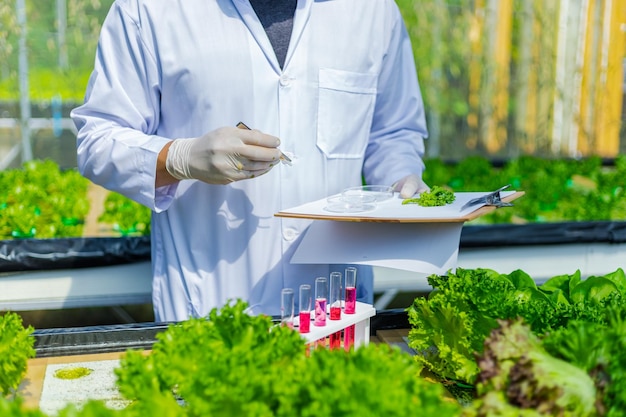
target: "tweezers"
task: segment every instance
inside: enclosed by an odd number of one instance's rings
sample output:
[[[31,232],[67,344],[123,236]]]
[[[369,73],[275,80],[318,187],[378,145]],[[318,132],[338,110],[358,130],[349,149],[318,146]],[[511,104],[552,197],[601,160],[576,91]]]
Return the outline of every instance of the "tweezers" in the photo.
[[[508,184],[495,191],[477,198],[472,199],[462,206],[461,211],[462,211],[474,205],[481,204],[489,206],[502,207],[508,207],[514,205],[511,203],[505,202],[501,200],[500,192],[511,186]]]
[[[284,163],[291,166],[292,164],[292,160],[286,155],[281,151],[280,161]],[[247,130],[251,130],[246,124],[242,122],[238,122],[236,126],[238,128]]]

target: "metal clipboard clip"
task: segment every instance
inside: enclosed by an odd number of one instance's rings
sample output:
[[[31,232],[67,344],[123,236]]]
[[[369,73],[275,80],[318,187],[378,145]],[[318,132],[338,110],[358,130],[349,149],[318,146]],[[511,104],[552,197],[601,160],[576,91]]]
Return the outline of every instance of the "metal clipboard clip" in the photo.
[[[481,204],[489,206],[502,207],[509,207],[514,205],[511,203],[505,202],[501,200],[500,192],[511,186],[508,184],[495,191],[477,198],[472,199],[462,206],[461,211],[463,211],[468,208],[477,204]]]

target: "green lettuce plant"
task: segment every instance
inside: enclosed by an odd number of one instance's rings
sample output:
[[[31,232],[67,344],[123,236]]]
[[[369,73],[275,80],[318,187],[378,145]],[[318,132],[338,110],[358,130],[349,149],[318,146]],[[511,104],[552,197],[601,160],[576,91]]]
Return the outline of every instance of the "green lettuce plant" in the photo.
[[[352,351],[315,349],[307,353],[305,342],[298,333],[287,327],[274,326],[269,317],[246,315],[246,304],[239,301],[220,310],[213,310],[206,319],[194,319],[172,326],[162,333],[149,356],[138,352],[128,352],[117,372],[120,390],[127,398],[135,400],[129,408],[148,416],[146,407],[156,400],[171,416],[319,416],[405,416],[410,414],[456,416],[460,409],[457,403],[444,400],[444,389],[440,384],[429,382],[420,377],[421,368],[407,354],[386,345],[369,345]]]
[[[609,307],[605,312],[607,319],[605,323],[590,322],[583,320],[574,320],[564,327],[551,332],[544,337],[543,344],[546,350],[556,357],[573,364],[585,370],[593,379],[598,393],[597,398],[601,414],[611,417],[623,416],[626,411],[626,312],[624,308]]]
[[[113,229],[118,232],[123,236],[144,235],[150,235],[151,210],[144,206],[118,193],[112,192],[107,195],[104,205],[105,209],[98,219],[99,222],[112,225]]]
[[[529,275],[520,270],[507,274],[501,274],[489,269],[459,269],[444,276],[432,275],[427,279],[434,289],[427,298],[417,297],[408,309],[408,315],[411,328],[409,334],[409,346],[418,352],[415,359],[444,381],[449,380],[473,385],[480,370],[474,354],[481,354],[485,339],[498,325],[497,320],[523,318],[534,333],[540,335],[566,326],[569,321],[579,319],[590,322],[605,323],[607,319],[605,310],[609,307],[623,305],[626,295],[625,274],[621,268],[607,275],[582,279],[579,270],[571,275],[554,276],[539,287]]]
[[[471,156],[454,163],[447,163],[437,158],[430,158],[425,161],[424,181],[428,184],[444,185],[455,192],[466,191],[492,191],[511,183],[511,189],[525,191],[524,197],[516,200],[513,207],[495,211],[472,221],[472,224],[559,222],[568,221],[626,220],[626,188],[622,180],[626,175],[626,155],[618,155],[611,166],[603,166],[602,159],[596,156],[579,159],[551,158],[542,158],[534,156],[523,156],[505,161],[502,165],[497,165],[485,156]]]
[[[0,317],[0,393],[4,396],[15,392],[26,373],[28,360],[35,356],[33,330],[32,326],[24,327],[21,317],[15,313],[8,312]]]
[[[596,405],[597,396],[596,387],[593,380],[585,370],[567,361],[552,356],[544,347],[541,341],[521,319],[514,320],[499,320],[499,326],[486,338],[483,352],[478,358],[481,371],[479,375],[477,386],[478,399],[470,406],[477,412],[465,414],[479,416],[514,416],[523,415],[577,417],[595,417],[601,415]],[[528,414],[520,414],[524,409]]]
[[[14,170],[0,171],[0,239],[23,238],[35,237],[40,238],[52,238],[72,236],[81,236],[85,218],[89,210],[89,202],[86,195],[88,184],[88,180],[80,175],[77,170],[66,170],[62,171],[56,163],[50,160],[33,160],[24,164],[21,169]]]
[[[75,169],[61,170],[57,163],[51,160],[34,160],[26,163],[19,169],[0,171],[0,240],[27,238],[43,239],[73,237],[82,237],[86,218],[91,208],[87,193],[90,182]],[[123,236],[136,235],[148,235],[150,231],[150,222],[151,210],[115,192],[109,192],[105,200],[103,213],[98,220]]]

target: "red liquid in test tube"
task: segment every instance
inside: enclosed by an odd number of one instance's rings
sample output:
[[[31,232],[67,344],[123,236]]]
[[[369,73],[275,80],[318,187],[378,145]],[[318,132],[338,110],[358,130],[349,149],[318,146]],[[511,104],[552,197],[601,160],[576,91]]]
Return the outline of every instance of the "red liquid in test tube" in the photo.
[[[299,333],[310,333],[310,321],[311,299],[311,286],[306,284],[302,284],[299,288]]]
[[[327,281],[326,277],[318,277],[315,281],[315,311],[314,326],[326,326],[327,304],[327,298],[328,288]]]
[[[355,267],[348,267],[345,271],[345,299],[344,314],[356,314],[356,273],[357,271]],[[347,352],[354,346],[356,326],[354,324],[344,328],[344,348]]]
[[[330,320],[341,320],[341,310],[342,274],[339,272],[332,272],[330,275],[330,289],[329,293],[330,313]],[[341,331],[338,331],[330,335],[329,340],[329,345],[330,349],[338,349],[341,345]]]
[[[310,331],[310,311],[306,311],[306,312],[301,311],[299,314],[299,332],[302,333],[309,333]]]
[[[330,320],[340,320],[341,318],[341,307],[330,307]]]
[[[355,267],[348,267],[345,271],[345,305],[344,312],[347,314],[355,314],[356,308],[356,273],[357,271]]]
[[[345,294],[345,308],[344,310],[345,314],[355,314],[356,308],[356,287],[346,287]]]
[[[339,272],[332,272],[330,275],[329,306],[330,308],[330,320],[341,320],[341,301],[342,279],[342,274]]]
[[[347,352],[348,351],[354,346],[355,330],[355,325],[350,325],[344,329],[344,348]]]
[[[337,349],[341,347],[341,331],[339,331],[334,333],[329,336],[329,348],[332,349]]]

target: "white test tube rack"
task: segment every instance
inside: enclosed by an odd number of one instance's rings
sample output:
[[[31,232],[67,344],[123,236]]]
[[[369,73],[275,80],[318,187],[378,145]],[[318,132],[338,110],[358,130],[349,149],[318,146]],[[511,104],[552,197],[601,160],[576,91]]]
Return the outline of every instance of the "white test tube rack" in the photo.
[[[314,311],[311,312],[310,332],[301,334],[308,342],[312,343],[330,336],[330,335],[343,330],[351,325],[355,325],[354,344],[355,348],[361,345],[365,345],[369,344],[370,336],[370,318],[374,316],[376,312],[375,308],[371,305],[357,301],[355,314],[346,314],[342,309],[341,320],[330,320],[327,314],[326,326],[314,326]],[[297,315],[294,319],[294,329],[299,330],[299,319]]]

